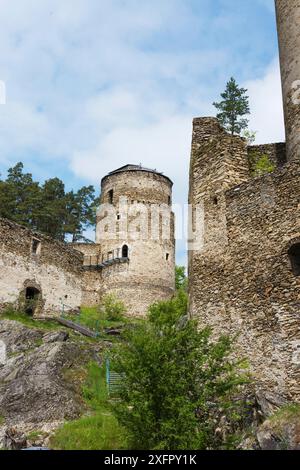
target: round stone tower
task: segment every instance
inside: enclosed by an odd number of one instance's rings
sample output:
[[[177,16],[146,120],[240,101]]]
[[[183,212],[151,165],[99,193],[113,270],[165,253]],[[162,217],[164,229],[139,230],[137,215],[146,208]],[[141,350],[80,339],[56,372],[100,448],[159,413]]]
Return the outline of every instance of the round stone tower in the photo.
[[[286,133],[287,147],[287,159],[290,160],[300,159],[300,0],[275,0],[277,17],[277,23],[279,42],[283,95]]]
[[[110,173],[101,180],[101,191],[100,206],[97,216],[96,241],[101,247],[102,281],[103,294],[113,293],[125,303],[129,315],[140,316],[145,315],[149,306],[156,301],[167,299],[173,295],[175,288],[175,256],[174,215],[171,208],[172,202],[172,181],[161,173],[135,165],[127,165]]]

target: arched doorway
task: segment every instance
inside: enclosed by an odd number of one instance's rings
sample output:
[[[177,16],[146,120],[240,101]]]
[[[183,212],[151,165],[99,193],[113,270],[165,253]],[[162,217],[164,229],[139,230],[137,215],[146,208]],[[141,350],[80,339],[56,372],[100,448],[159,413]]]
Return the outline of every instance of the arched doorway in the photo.
[[[128,258],[129,250],[128,251],[128,246],[126,245],[125,244],[122,248],[122,258]]]
[[[40,290],[34,287],[30,286],[25,289],[25,313],[29,315],[34,315],[36,309],[38,305],[38,303],[40,299],[40,294],[41,294]]]

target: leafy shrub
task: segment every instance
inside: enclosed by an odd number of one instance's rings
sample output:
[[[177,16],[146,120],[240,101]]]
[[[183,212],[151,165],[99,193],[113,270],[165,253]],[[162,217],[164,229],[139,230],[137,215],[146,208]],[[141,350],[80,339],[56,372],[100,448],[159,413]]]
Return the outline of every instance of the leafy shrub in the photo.
[[[119,401],[114,404],[114,412],[119,421],[128,431],[130,447],[140,449],[163,449],[167,450],[221,448],[225,448],[229,446],[245,412],[244,402],[235,398],[248,381],[247,376],[241,372],[243,362],[234,362],[230,357],[232,350],[232,343],[226,335],[213,342],[210,329],[198,330],[196,323],[187,319],[187,295],[181,290],[178,296],[167,302],[160,302],[150,308],[148,320],[136,326],[127,332],[125,342],[120,344],[113,358],[115,372],[124,374]]]
[[[251,172],[254,177],[262,176],[266,174],[270,173],[274,171],[276,167],[275,165],[267,154],[261,154],[257,152],[252,152],[249,157],[249,161],[251,169]]]
[[[115,295],[111,294],[104,296],[100,310],[105,319],[109,320],[110,321],[122,321],[126,312],[126,308],[123,302],[116,297]]]

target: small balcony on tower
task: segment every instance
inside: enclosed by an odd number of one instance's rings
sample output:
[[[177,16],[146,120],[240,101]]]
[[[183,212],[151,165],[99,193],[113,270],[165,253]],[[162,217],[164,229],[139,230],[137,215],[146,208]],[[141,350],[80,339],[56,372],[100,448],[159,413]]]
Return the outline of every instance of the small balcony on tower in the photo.
[[[124,263],[129,263],[129,253],[128,246],[124,245],[122,248],[118,248],[110,251],[106,253],[102,253],[101,255],[85,255],[83,265],[84,270],[101,270],[113,265]]]

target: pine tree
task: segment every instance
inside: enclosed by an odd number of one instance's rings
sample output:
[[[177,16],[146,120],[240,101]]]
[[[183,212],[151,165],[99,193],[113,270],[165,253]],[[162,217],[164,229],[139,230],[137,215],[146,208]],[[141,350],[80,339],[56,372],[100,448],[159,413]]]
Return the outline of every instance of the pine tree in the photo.
[[[221,93],[222,101],[213,103],[219,112],[216,116],[225,129],[233,135],[240,135],[242,131],[248,127],[249,120],[243,117],[250,114],[249,97],[246,95],[247,89],[239,87],[235,79],[232,77],[226,86],[225,92]]]
[[[33,229],[37,229],[38,204],[41,196],[41,189],[38,183],[33,181],[31,173],[23,173],[23,164],[20,162],[8,170],[8,176],[6,181],[0,181],[0,216],[8,218],[20,224],[32,227]]]
[[[20,162],[8,170],[8,175],[6,180],[0,180],[0,217],[6,218],[35,230],[42,232],[64,242],[70,234],[73,242],[78,241],[85,240],[83,233],[87,228],[95,224],[96,218],[96,208],[99,203],[99,199],[95,197],[95,191],[93,186],[85,186],[81,188],[76,192],[72,191],[66,193],[64,183],[58,178],[52,178],[48,180],[42,185],[33,181],[31,173],[23,173],[24,165]]]

